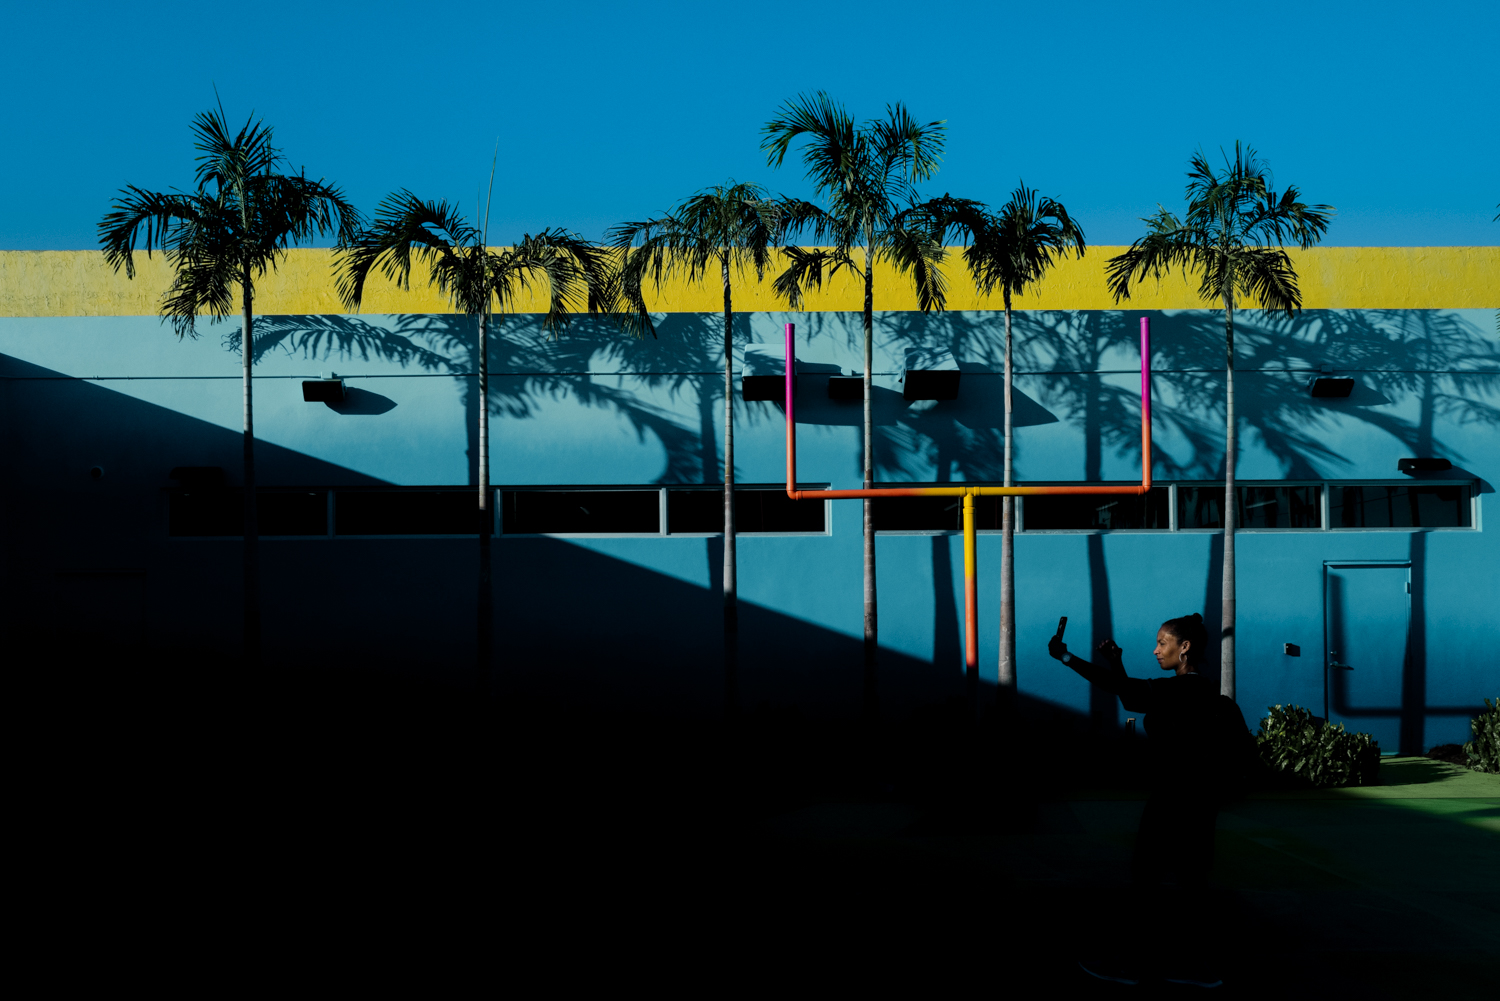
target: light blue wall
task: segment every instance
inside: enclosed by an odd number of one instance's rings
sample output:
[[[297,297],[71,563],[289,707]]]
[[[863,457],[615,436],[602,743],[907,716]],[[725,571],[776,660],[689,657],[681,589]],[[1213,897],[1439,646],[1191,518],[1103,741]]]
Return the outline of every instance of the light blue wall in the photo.
[[[1322,705],[1322,561],[1336,559],[1411,559],[1429,706],[1467,707],[1500,693],[1499,548],[1482,520],[1500,464],[1500,349],[1490,311],[1311,311],[1292,322],[1241,313],[1236,355],[1242,479],[1398,479],[1396,459],[1417,454],[1451,458],[1456,478],[1481,482],[1479,531],[1245,532],[1239,536],[1239,696],[1249,715],[1274,702]],[[120,567],[142,570],[144,628],[151,644],[234,644],[238,631],[238,544],[166,539],[164,487],[174,465],[219,465],[237,482],[241,406],[236,324],[202,325],[199,339],[180,342],[154,318],[0,319],[5,454],[7,626],[15,635],[66,629],[68,575]],[[658,338],[635,342],[589,320],[550,340],[531,317],[502,318],[491,346],[493,478],[498,485],[707,483],[719,480],[723,400],[719,317],[681,314],[659,318]],[[262,485],[462,484],[474,481],[473,325],[461,317],[265,317],[258,326],[255,411]],[[716,590],[720,541],[700,538],[497,539],[503,594],[499,615],[512,668],[534,685],[704,707],[719,696]],[[329,650],[436,671],[471,650],[472,540],[266,541],[267,643],[285,651]],[[1212,533],[1022,534],[1017,544],[1020,681],[1024,694],[1084,714],[1091,705],[1086,685],[1044,655],[1059,614],[1068,614],[1074,645],[1113,634],[1135,673],[1145,675],[1157,624],[1196,609],[1217,620],[1219,542]],[[1001,323],[993,313],[878,314],[875,369],[878,477],[887,481],[997,481],[1001,475]],[[1017,476],[1021,481],[1133,479],[1139,476],[1137,313],[1061,312],[1017,315]],[[741,539],[740,596],[766,617],[746,668],[746,696],[852,711],[859,701],[860,572],[858,503],[833,502],[828,536]],[[878,546],[884,696],[893,707],[961,692],[961,539],[951,535],[881,536]],[[1156,375],[1155,476],[1206,481],[1222,475],[1222,314],[1186,311],[1151,314]],[[858,371],[860,326],[855,314],[753,314],[737,318],[736,344],[780,340],[783,322],[798,323],[800,480],[858,486],[860,406],[827,401],[820,373]],[[777,405],[736,401],[736,474],[741,484],[783,482],[783,422]],[[958,401],[910,405],[900,397],[899,359],[908,345],[950,348],[965,371]],[[996,677],[999,537],[980,537],[981,662],[986,679]],[[302,402],[299,380],[332,371],[362,394],[362,414]],[[1311,399],[1305,382],[1324,365],[1359,380],[1349,401]],[[1464,739],[1464,718],[1430,715],[1424,743]],[[1301,659],[1282,655],[1286,641],[1303,647]]]

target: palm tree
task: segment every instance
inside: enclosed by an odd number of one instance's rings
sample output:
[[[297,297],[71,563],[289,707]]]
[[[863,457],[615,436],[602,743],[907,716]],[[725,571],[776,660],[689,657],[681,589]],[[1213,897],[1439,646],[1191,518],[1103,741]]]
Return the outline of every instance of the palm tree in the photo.
[[[1254,149],[1237,142],[1232,160],[1226,153],[1224,169],[1216,172],[1201,151],[1192,157],[1186,194],[1189,205],[1183,221],[1163,207],[1145,220],[1148,233],[1107,264],[1107,282],[1117,302],[1129,298],[1130,283],[1159,277],[1175,268],[1200,273],[1200,297],[1222,304],[1225,313],[1226,421],[1221,692],[1233,698],[1235,694],[1235,491],[1236,431],[1234,373],[1234,311],[1241,298],[1251,298],[1263,308],[1294,316],[1302,307],[1296,272],[1284,246],[1290,241],[1305,249],[1321,241],[1335,211],[1332,206],[1303,204],[1298,188],[1290,186],[1278,197],[1273,188],[1268,165],[1258,158]]]
[[[492,645],[492,516],[490,492],[488,404],[488,329],[490,311],[511,309],[539,283],[547,289],[548,305],[543,324],[550,331],[559,331],[580,308],[592,313],[608,310],[615,299],[615,279],[609,252],[570,232],[550,229],[524,237],[511,249],[488,248],[485,230],[472,226],[447,201],[425,202],[405,189],[388,196],[380,205],[372,224],[355,235],[341,255],[338,291],[347,308],[358,310],[372,270],[376,269],[403,289],[408,289],[414,258],[428,273],[428,280],[462,312],[476,319],[478,372],[478,509],[479,571],[476,615],[476,671],[479,685],[484,686],[490,668]]]
[[[237,285],[243,322],[240,338],[242,361],[244,495],[243,557],[245,654],[252,664],[260,658],[259,566],[252,386],[254,285],[295,243],[333,232],[342,245],[359,229],[359,215],[335,185],[275,172],[285,159],[272,143],[272,129],[251,117],[237,133],[232,133],[221,108],[199,114],[193,122],[198,165],[194,192],[157,193],[132,186],[124,188],[97,228],[105,259],[117,271],[123,267],[128,278],[135,278],[134,251],[140,241],[148,256],[159,247],[176,272],[160,308],[179,338],[196,337],[195,318],[206,311],[216,323],[232,313]]]
[[[1070,246],[1080,259],[1086,250],[1084,233],[1061,204],[1050,198],[1041,198],[1022,182],[996,214],[986,214],[963,256],[980,294],[988,296],[998,289],[1003,294],[1005,343],[1004,352],[1004,486],[1013,486],[1012,365],[1012,298],[1038,282]],[[1002,503],[1001,619],[998,685],[1002,701],[1016,690],[1014,563],[1013,556],[1014,498],[1006,496]]]
[[[804,290],[821,287],[823,278],[846,268],[862,278],[864,351],[863,484],[867,490],[875,483],[872,399],[874,269],[877,261],[887,261],[913,280],[921,310],[942,309],[946,286],[940,268],[944,253],[942,236],[962,202],[951,198],[919,203],[914,186],[937,172],[945,133],[943,121],[918,123],[900,103],[888,107],[886,117],[859,125],[823,91],[787,102],[763,129],[762,148],[767,151],[769,164],[779,168],[794,141],[806,137],[803,154],[806,173],[829,205],[826,210],[801,202],[789,208],[792,226],[809,228],[815,240],[832,244],[820,249],[784,247],[791,264],[775,281],[775,289],[794,309],[800,307]],[[872,716],[876,710],[876,663],[878,648],[873,502],[866,498],[863,511],[864,683],[865,712]]]
[[[756,184],[732,182],[694,194],[677,209],[656,219],[619,224],[607,236],[623,259],[620,276],[622,297],[628,310],[624,326],[638,337],[655,330],[644,301],[644,284],[649,277],[657,289],[680,269],[692,283],[704,280],[713,266],[717,265],[723,292],[724,429],[724,554],[722,579],[727,710],[733,711],[737,668],[737,575],[734,507],[733,366],[733,313],[731,271],[752,267],[761,279],[775,249],[785,236],[788,219],[787,202],[769,199],[765,190]]]

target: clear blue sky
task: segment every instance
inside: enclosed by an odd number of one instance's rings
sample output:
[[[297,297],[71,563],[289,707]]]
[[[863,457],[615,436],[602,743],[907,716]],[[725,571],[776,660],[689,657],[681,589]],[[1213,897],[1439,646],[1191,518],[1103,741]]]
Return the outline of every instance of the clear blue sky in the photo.
[[[213,103],[216,84],[232,122],[254,112],[270,123],[292,163],[342,185],[364,212],[395,187],[474,205],[500,140],[492,243],[550,224],[598,237],[614,222],[653,215],[701,187],[735,178],[807,195],[799,167],[767,168],[757,132],[782,100],[824,88],[863,118],[900,99],[923,119],[946,119],[950,132],[944,168],[926,189],[1001,203],[1019,178],[1066,203],[1094,244],[1129,243],[1157,202],[1180,208],[1188,155],[1247,140],[1271,163],[1276,179],[1340,210],[1327,242],[1334,245],[1476,245],[1500,241],[1500,9],[1500,3],[904,3],[857,2],[655,3],[185,3],[25,4],[11,0],[4,10],[0,249],[96,248],[95,225],[123,183],[162,189],[191,183],[190,119]]]

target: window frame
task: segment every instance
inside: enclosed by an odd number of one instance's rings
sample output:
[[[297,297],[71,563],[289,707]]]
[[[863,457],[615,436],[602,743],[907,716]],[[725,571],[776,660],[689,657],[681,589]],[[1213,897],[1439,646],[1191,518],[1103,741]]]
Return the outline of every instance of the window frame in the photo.
[[[1477,480],[1428,480],[1407,478],[1302,479],[1271,480],[1259,479],[1237,479],[1235,487],[1295,487],[1316,486],[1320,488],[1319,526],[1299,528],[1236,528],[1235,534],[1301,534],[1367,532],[1407,533],[1418,532],[1473,532],[1482,530],[1480,492]],[[1461,486],[1467,491],[1470,524],[1466,526],[1347,527],[1330,525],[1330,495],[1332,487],[1426,485]],[[1164,528],[1118,529],[1081,528],[1077,529],[1026,529],[1025,524],[1026,497],[1018,497],[1015,533],[1030,536],[1112,534],[1223,534],[1224,528],[1185,528],[1179,524],[1178,487],[1222,487],[1223,480],[1157,480],[1151,485],[1168,489],[1169,526]],[[961,536],[963,530],[904,529],[876,531],[878,536]],[[1026,481],[1025,486],[1079,486],[1089,481]],[[992,483],[965,484],[948,482],[901,484],[913,486],[1000,486]],[[1000,529],[976,529],[976,536],[1004,535]],[[1097,481],[1100,486],[1132,486],[1132,481]]]
[[[663,535],[675,538],[692,539],[722,538],[725,533],[721,530],[710,532],[669,532],[666,519],[667,505],[667,491],[723,493],[723,485],[671,484],[662,486]],[[735,537],[764,538],[811,538],[832,536],[832,500],[825,498],[818,502],[823,505],[823,515],[824,529],[820,532],[797,532],[787,531],[765,532],[749,532],[736,529]],[[753,491],[786,492],[785,484],[748,483],[744,484],[736,483],[734,489],[736,493]],[[827,490],[831,485],[827,483],[807,483],[799,482],[796,488],[810,490]],[[808,501],[799,501],[796,503],[811,503]]]
[[[723,492],[722,484],[594,485],[505,484],[491,486],[492,537],[512,539],[533,538],[643,539],[662,538],[700,539],[722,537],[723,532],[669,532],[667,491]],[[1483,531],[1480,481],[1472,479],[1361,478],[1341,479],[1237,480],[1236,487],[1273,487],[1320,486],[1320,528],[1236,528],[1236,534],[1475,532]],[[657,490],[659,497],[659,530],[655,532],[625,533],[505,533],[503,529],[503,491],[616,492],[641,492]],[[1330,510],[1331,487],[1411,485],[1461,486],[1467,493],[1469,526],[1344,527],[1331,525]],[[450,534],[397,534],[357,535],[336,533],[337,497],[342,492],[446,492],[475,494],[476,487],[435,485],[287,486],[257,487],[257,494],[325,492],[328,509],[325,535],[259,535],[267,542],[308,542],[342,540],[436,540],[475,539],[477,532]],[[1222,486],[1223,480],[1174,480],[1152,484],[1168,489],[1168,528],[1116,529],[1026,529],[1024,497],[1017,498],[1015,533],[1029,536],[1111,534],[1222,534],[1223,528],[1182,528],[1178,521],[1178,488]],[[163,487],[160,513],[162,532],[172,543],[242,541],[243,535],[174,535],[171,531],[171,496],[182,488]],[[832,501],[825,498],[823,532],[735,532],[738,538],[803,538],[830,537],[833,533]],[[962,529],[903,529],[876,531],[878,536],[960,536]],[[783,484],[736,484],[735,490],[785,490]],[[1079,481],[1042,481],[1024,485],[1084,485]],[[798,483],[799,489],[829,489],[828,483]],[[904,486],[963,486],[952,482],[900,484]],[[977,536],[1003,535],[1002,529],[977,529]],[[1128,481],[1100,481],[1101,486],[1131,485]]]

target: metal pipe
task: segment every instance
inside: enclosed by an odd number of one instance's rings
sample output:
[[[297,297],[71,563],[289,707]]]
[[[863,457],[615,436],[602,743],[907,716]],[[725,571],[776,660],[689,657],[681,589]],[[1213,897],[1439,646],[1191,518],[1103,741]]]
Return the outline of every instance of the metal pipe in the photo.
[[[970,679],[971,689],[977,692],[978,651],[977,632],[977,553],[974,508],[974,495],[970,493],[963,496],[965,627],[966,635],[965,650],[966,676]]]
[[[977,556],[973,498],[979,496],[1114,495],[1145,495],[1151,488],[1151,383],[1149,321],[1147,317],[1140,317],[1142,456],[1142,483],[1137,486],[1001,486],[900,487],[842,490],[800,490],[796,483],[795,363],[794,340],[795,324],[785,324],[785,392],[787,492],[790,499],[857,499],[891,497],[961,496],[963,500],[965,591],[965,652],[966,674],[971,680],[977,677],[978,662],[977,583]]]

